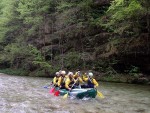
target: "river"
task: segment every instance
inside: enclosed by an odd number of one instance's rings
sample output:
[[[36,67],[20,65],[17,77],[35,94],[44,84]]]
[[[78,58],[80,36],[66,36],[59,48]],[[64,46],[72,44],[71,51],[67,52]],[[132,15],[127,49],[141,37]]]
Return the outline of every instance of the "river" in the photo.
[[[124,83],[114,83],[100,82],[100,87],[97,89],[104,94],[105,98],[103,99],[97,97],[94,99],[85,100],[73,99],[68,98],[64,100],[61,96],[57,97],[51,94],[49,94],[49,89],[42,88],[52,80],[48,78],[28,77],[12,76],[0,73],[0,113],[150,113],[150,86],[146,85],[122,84]]]

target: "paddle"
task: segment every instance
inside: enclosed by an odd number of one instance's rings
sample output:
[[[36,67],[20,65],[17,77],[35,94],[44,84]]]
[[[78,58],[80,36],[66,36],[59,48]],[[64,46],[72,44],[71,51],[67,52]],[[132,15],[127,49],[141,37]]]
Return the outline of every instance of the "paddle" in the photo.
[[[97,91],[97,95],[101,98],[105,98],[103,94],[101,92],[96,89]],[[91,82],[92,84],[92,82],[89,76],[87,75],[89,79]]]
[[[53,84],[49,84],[43,87],[44,88],[49,89],[47,88]]]
[[[47,88],[51,85],[47,85],[42,88],[49,89]]]
[[[66,92],[68,93],[64,95],[63,97],[65,100],[68,96],[69,92],[71,92],[71,91],[73,87],[76,83],[78,81],[78,77],[77,79],[73,85],[72,86],[70,91]]]
[[[97,93],[100,98],[105,98],[103,94],[99,91],[97,89]]]
[[[50,89],[49,93],[51,94],[51,93],[55,92],[55,86],[56,88],[55,84],[54,87]]]
[[[60,92],[59,90],[61,88],[58,88],[58,89],[54,94],[54,96],[59,96]]]

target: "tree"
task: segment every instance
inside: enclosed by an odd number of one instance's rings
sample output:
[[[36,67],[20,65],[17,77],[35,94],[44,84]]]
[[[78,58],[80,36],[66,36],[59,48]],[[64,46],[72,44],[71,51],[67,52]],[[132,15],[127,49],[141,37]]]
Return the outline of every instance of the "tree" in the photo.
[[[144,12],[147,12],[143,9],[145,9],[145,6],[142,5],[140,1],[134,0],[116,0],[112,1],[111,5],[107,11],[106,13],[106,17],[101,19],[100,23],[111,31],[113,31],[123,36],[139,35],[139,34],[141,31],[141,27],[140,20],[144,15],[143,11]]]

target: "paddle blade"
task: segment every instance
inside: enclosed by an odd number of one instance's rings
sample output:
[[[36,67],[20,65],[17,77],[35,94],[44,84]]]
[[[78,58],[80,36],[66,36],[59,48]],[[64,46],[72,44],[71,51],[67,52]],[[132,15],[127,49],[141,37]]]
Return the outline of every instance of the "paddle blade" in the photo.
[[[103,94],[101,92],[97,91],[98,96],[101,98],[105,98]]]
[[[68,93],[64,95],[63,98],[66,99],[68,97]]]
[[[55,90],[55,88],[51,88],[49,92],[49,93],[53,93]]]
[[[48,86],[44,86],[45,89],[48,89]]]
[[[45,86],[43,88],[47,89],[49,87]]]
[[[59,90],[55,92],[54,95],[55,96],[59,96],[60,92]]]

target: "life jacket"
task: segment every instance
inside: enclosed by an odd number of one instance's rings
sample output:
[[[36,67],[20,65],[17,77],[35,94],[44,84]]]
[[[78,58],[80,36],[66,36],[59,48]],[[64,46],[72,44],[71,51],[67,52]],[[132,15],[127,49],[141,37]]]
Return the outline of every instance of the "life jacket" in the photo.
[[[59,77],[56,77],[56,82],[58,82]]]
[[[59,77],[53,77],[55,78],[53,80],[56,78],[56,83],[54,84],[57,84]],[[51,82],[54,83],[54,81]]]
[[[74,83],[74,80],[69,78],[71,82],[70,83],[69,85],[71,88]]]
[[[61,86],[65,86],[66,77],[61,77],[62,79]]]
[[[90,88],[94,88],[94,86],[93,79],[91,79],[89,78],[87,82],[88,87]]]

